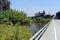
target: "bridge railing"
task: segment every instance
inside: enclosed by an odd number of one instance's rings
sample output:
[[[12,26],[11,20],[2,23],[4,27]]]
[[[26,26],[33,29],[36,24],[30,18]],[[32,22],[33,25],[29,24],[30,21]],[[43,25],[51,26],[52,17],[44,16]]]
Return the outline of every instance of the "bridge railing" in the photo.
[[[48,25],[49,25],[51,21],[49,22],[41,29],[31,38],[28,40],[39,40],[48,27]]]

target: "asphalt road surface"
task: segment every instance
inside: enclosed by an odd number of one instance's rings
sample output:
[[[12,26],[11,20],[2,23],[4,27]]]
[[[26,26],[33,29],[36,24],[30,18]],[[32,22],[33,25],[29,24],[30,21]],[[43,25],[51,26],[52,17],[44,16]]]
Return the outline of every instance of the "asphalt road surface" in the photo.
[[[52,20],[47,29],[43,35],[40,39],[41,40],[60,40],[60,20]]]

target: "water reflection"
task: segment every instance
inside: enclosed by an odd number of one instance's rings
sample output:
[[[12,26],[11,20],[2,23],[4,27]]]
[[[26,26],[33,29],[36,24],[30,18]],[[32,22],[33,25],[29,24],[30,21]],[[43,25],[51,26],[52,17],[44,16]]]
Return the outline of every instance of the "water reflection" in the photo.
[[[33,23],[31,27],[30,28],[31,30],[34,34],[41,29],[41,25],[40,25],[37,23]]]

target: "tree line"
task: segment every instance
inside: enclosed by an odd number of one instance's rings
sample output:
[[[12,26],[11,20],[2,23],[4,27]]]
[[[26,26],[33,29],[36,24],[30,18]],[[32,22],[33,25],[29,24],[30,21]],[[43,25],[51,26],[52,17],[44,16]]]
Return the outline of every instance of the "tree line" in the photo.
[[[51,18],[55,15],[47,14],[46,13],[44,10],[41,14],[41,12],[36,13],[35,16],[36,17],[42,17],[47,18]]]

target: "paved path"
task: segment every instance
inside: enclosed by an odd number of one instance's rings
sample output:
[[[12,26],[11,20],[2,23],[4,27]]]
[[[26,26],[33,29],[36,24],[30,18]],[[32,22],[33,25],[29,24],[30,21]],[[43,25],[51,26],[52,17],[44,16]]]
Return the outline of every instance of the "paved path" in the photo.
[[[52,20],[48,28],[40,39],[41,40],[60,40],[60,20]]]

